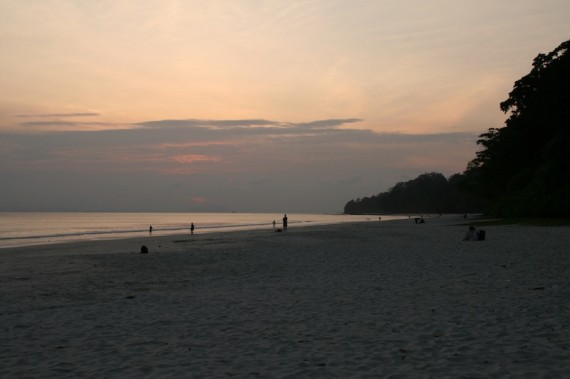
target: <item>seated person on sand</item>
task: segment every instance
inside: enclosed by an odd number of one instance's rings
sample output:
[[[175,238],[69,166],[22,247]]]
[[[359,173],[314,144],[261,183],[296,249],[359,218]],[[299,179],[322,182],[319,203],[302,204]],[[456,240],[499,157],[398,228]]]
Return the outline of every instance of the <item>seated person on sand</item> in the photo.
[[[472,225],[470,225],[463,239],[463,241],[475,241],[479,240],[478,235],[476,228]]]

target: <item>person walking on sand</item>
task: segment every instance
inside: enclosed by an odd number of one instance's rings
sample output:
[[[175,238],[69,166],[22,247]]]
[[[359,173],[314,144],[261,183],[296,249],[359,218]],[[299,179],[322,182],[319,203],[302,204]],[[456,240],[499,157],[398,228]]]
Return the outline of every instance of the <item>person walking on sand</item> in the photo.
[[[195,226],[192,222],[190,227],[191,235],[193,235],[195,227]]]
[[[288,219],[286,214],[284,214],[283,221],[283,230],[286,231],[288,226]]]
[[[153,228],[151,225],[149,228],[149,234],[152,234]]]

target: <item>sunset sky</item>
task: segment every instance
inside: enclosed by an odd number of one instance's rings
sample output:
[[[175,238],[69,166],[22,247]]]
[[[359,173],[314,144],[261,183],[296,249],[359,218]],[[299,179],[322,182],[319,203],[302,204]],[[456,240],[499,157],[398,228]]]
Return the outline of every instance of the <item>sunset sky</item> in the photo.
[[[499,111],[499,103],[506,99],[515,81],[530,71],[534,56],[551,51],[570,37],[570,0],[307,0],[303,1],[259,0],[0,0],[0,211],[139,211],[340,212],[347,201],[385,191],[395,184],[433,170],[447,175],[462,172],[477,150],[476,137],[490,128],[502,126],[507,116]]]

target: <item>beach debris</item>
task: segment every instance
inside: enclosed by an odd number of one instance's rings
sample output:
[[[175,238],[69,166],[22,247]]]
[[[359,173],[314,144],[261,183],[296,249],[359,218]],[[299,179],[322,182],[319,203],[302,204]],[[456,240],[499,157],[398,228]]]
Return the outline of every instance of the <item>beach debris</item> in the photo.
[[[141,254],[148,254],[149,252],[148,247],[144,245],[142,245],[140,251]]]

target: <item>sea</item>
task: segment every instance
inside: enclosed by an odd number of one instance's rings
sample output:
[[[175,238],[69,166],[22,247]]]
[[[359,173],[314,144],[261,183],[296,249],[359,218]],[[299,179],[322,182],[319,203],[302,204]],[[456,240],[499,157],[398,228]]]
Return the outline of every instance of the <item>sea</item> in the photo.
[[[271,213],[128,213],[110,212],[102,213],[96,212],[76,213],[36,213],[30,212],[20,213],[0,212],[0,248],[50,244],[81,241],[118,239],[141,236],[158,236],[190,233],[191,222],[195,225],[195,234],[231,231],[273,228],[273,220],[276,228],[282,227],[283,214]],[[379,221],[379,216],[371,216],[331,214],[287,214],[289,230],[296,227],[366,221]],[[382,216],[381,221],[403,218],[405,216]],[[152,234],[149,230],[152,225]]]

